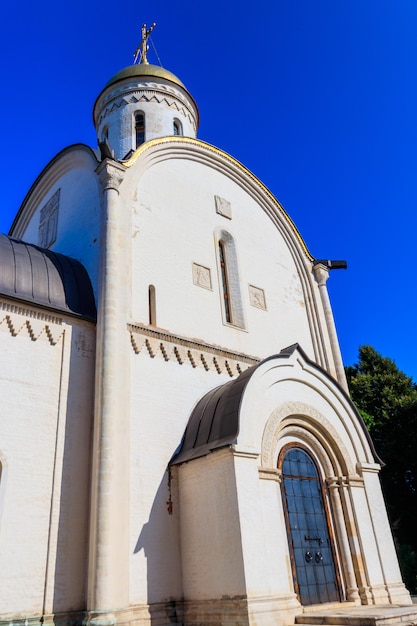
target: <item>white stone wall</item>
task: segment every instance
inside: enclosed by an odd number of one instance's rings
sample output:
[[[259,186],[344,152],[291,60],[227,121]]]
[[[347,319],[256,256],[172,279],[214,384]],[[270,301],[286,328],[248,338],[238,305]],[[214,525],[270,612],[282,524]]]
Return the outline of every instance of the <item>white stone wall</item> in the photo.
[[[155,603],[183,597],[181,550],[187,550],[180,538],[178,524],[182,509],[176,494],[176,481],[174,477],[172,500],[173,506],[171,515],[168,510],[169,493],[167,468],[170,460],[181,441],[189,417],[195,404],[208,390],[231,379],[227,373],[208,372],[203,368],[194,368],[190,363],[166,362],[161,354],[152,358],[147,350],[135,355],[132,348],[131,361],[132,382],[131,403],[131,476],[130,499],[131,506],[130,527],[130,604]]]
[[[156,295],[157,325],[176,333],[197,338],[249,354],[262,357],[278,352],[286,346],[298,341],[313,358],[313,346],[302,286],[294,260],[283,237],[254,199],[247,194],[238,183],[211,167],[185,159],[176,159],[159,163],[151,168],[136,182],[133,175],[127,187],[121,188],[121,204],[126,205],[129,201],[133,212],[133,227],[132,240],[134,281],[132,318],[136,322],[148,323],[148,285],[155,285]],[[217,250],[218,239],[223,230],[229,232],[235,242],[239,272],[243,313],[245,324],[243,329],[224,322],[222,297]],[[210,277],[207,287],[199,286],[193,278],[193,263],[208,269]],[[231,203],[232,220],[216,213],[215,195],[223,197]],[[250,286],[264,290],[266,310],[250,304]]]
[[[89,452],[93,403],[94,345],[94,328],[90,325],[48,314],[43,315],[30,308],[18,307],[2,302],[0,313],[0,395],[1,399],[0,446],[0,461],[4,469],[1,477],[3,496],[0,513],[0,612],[5,619],[9,615],[25,617],[84,608],[86,571],[89,488]]]
[[[245,596],[246,586],[242,548],[241,524],[232,454],[227,450],[195,460],[181,467],[179,490],[179,500],[181,520],[181,537],[184,596],[185,600],[204,601],[225,597],[235,598]]]

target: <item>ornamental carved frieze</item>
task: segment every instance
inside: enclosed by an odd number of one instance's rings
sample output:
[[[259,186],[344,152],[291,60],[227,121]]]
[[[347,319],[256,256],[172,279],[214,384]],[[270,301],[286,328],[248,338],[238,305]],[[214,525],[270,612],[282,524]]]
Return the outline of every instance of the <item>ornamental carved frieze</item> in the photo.
[[[14,337],[25,335],[33,341],[42,340],[47,340],[51,345],[55,345],[59,342],[65,331],[62,318],[36,311],[26,307],[13,305],[5,302],[0,301],[0,332],[5,332]]]
[[[132,347],[135,353],[145,355],[151,358],[157,358],[183,365],[227,375],[232,378],[237,376],[254,364],[258,363],[259,359],[246,355],[233,352],[201,342],[191,340],[154,329],[147,326],[128,324],[128,329],[130,333]]]
[[[57,229],[61,189],[59,188],[42,208],[40,212],[40,218],[38,238],[38,245],[43,248],[48,248],[55,242],[57,235]]]
[[[326,448],[334,450],[332,464],[338,464],[337,457],[344,460],[349,475],[357,474],[350,458],[344,442],[330,421],[314,407],[299,401],[295,401],[282,404],[270,416],[265,426],[262,438],[261,455],[261,466],[265,468],[276,468],[278,443],[284,436],[297,437],[315,450],[326,470],[328,476],[335,474],[335,469],[332,465]],[[339,470],[339,474],[344,473]]]
[[[103,105],[105,105],[112,100],[120,96],[124,96],[126,101],[126,94],[130,94],[152,92],[159,92],[164,95],[168,94],[174,98],[183,102],[186,106],[188,105],[187,100],[181,92],[169,86],[159,83],[139,82],[130,86],[125,85],[121,88],[112,90],[103,100]]]
[[[189,103],[180,93],[167,89],[160,85],[154,87],[153,89],[149,84],[145,84],[142,90],[138,84],[129,89],[125,89],[120,96],[116,97],[113,92],[110,97],[105,100],[103,109],[98,119],[98,124],[101,124],[106,117],[114,111],[127,104],[133,104],[143,102],[154,102],[158,104],[163,104],[169,108],[174,108],[180,113],[196,128],[196,119],[189,105]]]

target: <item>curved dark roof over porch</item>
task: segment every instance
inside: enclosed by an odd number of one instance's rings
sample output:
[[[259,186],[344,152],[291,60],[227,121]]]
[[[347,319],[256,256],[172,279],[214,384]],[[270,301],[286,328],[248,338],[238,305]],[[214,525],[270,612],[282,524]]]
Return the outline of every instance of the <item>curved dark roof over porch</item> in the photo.
[[[208,392],[196,405],[189,419],[179,452],[172,458],[171,465],[179,464],[206,455],[215,449],[236,443],[239,430],[239,409],[244,390],[258,364],[247,369],[237,378]]]
[[[96,320],[96,307],[91,282],[85,268],[79,261],[61,254],[0,234],[0,294],[46,308],[60,311],[92,320]]]
[[[298,344],[294,344],[282,350],[279,354],[268,357],[259,363],[249,368],[237,378],[210,391],[197,403],[189,419],[180,447],[171,460],[170,465],[178,465],[206,455],[218,448],[229,446],[236,443],[239,432],[240,407],[246,386],[258,367],[267,361],[279,358],[289,358],[296,349],[302,356],[305,361],[322,372],[339,390],[346,397],[364,432],[375,460],[382,465],[384,464],[377,454],[373,442],[360,414],[348,395],[335,379],[330,376],[325,370],[309,359]]]

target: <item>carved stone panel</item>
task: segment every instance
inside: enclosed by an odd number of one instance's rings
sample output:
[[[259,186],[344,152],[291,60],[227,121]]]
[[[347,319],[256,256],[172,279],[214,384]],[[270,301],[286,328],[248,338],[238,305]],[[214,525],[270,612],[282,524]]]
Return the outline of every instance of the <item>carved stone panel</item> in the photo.
[[[225,217],[228,219],[232,219],[232,216],[231,203],[225,199],[219,196],[215,195],[214,197],[215,199],[216,213]]]
[[[39,246],[43,248],[47,248],[55,242],[57,235],[57,228],[60,192],[59,188],[40,211],[40,219],[38,239]]]
[[[198,286],[211,290],[212,288],[211,277],[211,273],[209,268],[203,266],[193,262],[192,270],[193,276],[193,283]]]
[[[250,304],[255,307],[263,310],[267,310],[264,291],[263,289],[250,285],[249,286],[249,292]]]

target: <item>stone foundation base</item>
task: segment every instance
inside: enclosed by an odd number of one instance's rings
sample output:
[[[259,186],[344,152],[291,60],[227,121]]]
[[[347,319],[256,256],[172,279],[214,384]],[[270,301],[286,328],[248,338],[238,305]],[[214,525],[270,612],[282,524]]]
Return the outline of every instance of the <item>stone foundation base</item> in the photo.
[[[110,612],[75,612],[58,614],[41,617],[37,616],[20,618],[16,616],[0,620],[0,626],[159,626],[170,626],[175,625],[192,626],[286,626],[294,622],[295,615],[300,612],[300,605],[294,596],[279,599],[267,598],[248,599],[244,598],[226,598],[214,600],[186,602],[180,601],[173,601],[150,605],[136,605],[122,610]]]
[[[412,599],[409,592],[401,581],[394,584],[390,584],[387,590],[388,595],[390,603],[394,605],[409,605],[413,603]]]
[[[183,601],[178,602],[173,600],[168,602],[149,605],[135,605],[125,609],[113,612],[117,626],[160,626],[183,625]],[[96,617],[96,613],[90,613],[84,622],[84,626],[102,626]]]
[[[329,614],[360,615],[378,608],[381,615],[397,610],[407,611],[407,607],[412,603],[410,596],[402,583],[389,586],[388,592],[392,604],[359,606],[357,602],[338,603],[334,605],[320,605],[302,608],[294,594],[278,598],[266,597],[251,598],[241,597],[226,597],[214,600],[186,601],[172,601],[149,605],[135,605],[122,610],[110,612],[72,612],[43,616],[9,616],[0,620],[0,626],[171,626],[175,625],[186,626],[285,626],[296,623],[301,623],[308,614],[308,624],[316,623],[312,617],[314,613],[318,615],[324,611]],[[417,609],[413,616],[417,624]]]
[[[300,612],[300,605],[295,596],[294,595],[279,599],[273,598],[224,598],[216,600],[194,601],[184,601],[184,625],[190,626],[285,626],[294,622],[295,615]]]
[[[39,615],[12,615],[8,616],[2,615],[0,621],[0,626],[83,626],[83,622],[86,614],[85,611],[68,611],[70,612],[57,613],[43,616]]]

